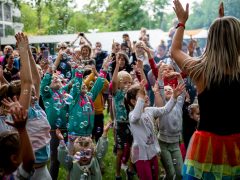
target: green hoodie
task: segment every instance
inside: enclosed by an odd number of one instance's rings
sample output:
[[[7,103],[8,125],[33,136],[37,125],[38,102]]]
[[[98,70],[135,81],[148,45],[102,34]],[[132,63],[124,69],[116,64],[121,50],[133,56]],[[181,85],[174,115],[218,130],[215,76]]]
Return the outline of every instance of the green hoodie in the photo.
[[[63,95],[68,91],[69,85],[67,85],[63,87],[58,90],[54,90],[49,87],[51,83],[52,78],[52,74],[46,73],[44,77],[41,82],[40,91],[40,93],[42,97],[44,103],[45,109],[49,123],[51,125],[51,129],[54,130],[57,128],[64,129],[66,129],[67,119],[68,114],[67,109],[68,111],[68,106],[66,102],[65,104],[65,99]]]
[[[89,136],[92,134],[92,130],[94,125],[94,110],[93,103],[95,100],[97,96],[101,91],[103,87],[105,79],[100,76],[99,75],[93,87],[89,93],[88,91],[86,95],[81,94],[82,81],[83,81],[81,73],[77,72],[79,77],[75,77],[73,86],[71,90],[70,94],[73,98],[73,100],[69,107],[69,123],[68,130],[69,134],[79,136]]]

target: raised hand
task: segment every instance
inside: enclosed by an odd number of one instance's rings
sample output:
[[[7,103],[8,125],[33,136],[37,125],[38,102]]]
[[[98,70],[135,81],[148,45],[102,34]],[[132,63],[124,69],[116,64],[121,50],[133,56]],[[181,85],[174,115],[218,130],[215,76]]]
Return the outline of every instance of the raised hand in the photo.
[[[102,66],[104,70],[107,70],[109,65],[110,65],[113,59],[113,57],[111,56],[107,56],[104,60],[103,65]]]
[[[27,50],[29,46],[28,41],[27,35],[26,37],[23,33],[17,33],[15,36],[15,37],[17,44],[18,48],[20,51],[23,50]]]
[[[138,59],[136,65],[137,71],[143,70],[143,61],[139,60]]]
[[[173,89],[173,96],[176,100],[178,96],[184,92],[185,88],[185,84],[183,83],[179,84],[178,84],[176,88]]]
[[[27,120],[27,115],[28,111],[27,110],[23,110],[25,109],[20,105],[21,106],[16,106],[15,108],[10,111],[12,112],[10,112],[12,116],[13,122],[7,121],[5,121],[7,124],[14,127],[18,130],[26,129],[25,128]]]
[[[167,74],[166,73],[166,77],[169,79],[178,78],[180,78],[181,74],[177,72],[171,72]]]
[[[166,74],[163,74],[165,66],[166,67],[167,66],[164,62],[160,61],[157,66],[159,67],[158,74],[158,79],[160,80],[165,77],[163,76]]]
[[[153,87],[152,85],[152,91],[155,93],[159,92],[159,85],[157,81],[156,81],[154,85]]]
[[[107,136],[109,129],[112,127],[112,123],[114,122],[110,121],[104,126],[104,130],[103,134],[106,136]]]
[[[193,54],[195,49],[196,41],[192,39],[191,39],[188,45],[188,51],[191,57]]]
[[[174,3],[174,7],[173,8],[175,12],[179,22],[185,24],[188,18],[189,14],[189,6],[188,2],[186,5],[186,9],[185,11],[182,5],[179,0],[174,0],[173,3]]]
[[[219,6],[219,18],[223,17],[224,15],[224,6],[222,1]]]
[[[140,88],[137,94],[137,99],[139,97],[144,99],[146,95],[145,88],[144,88],[146,83],[144,79],[140,82],[140,85],[139,83]]]
[[[20,108],[21,106],[19,102],[16,97],[15,95],[12,100],[9,96],[8,99],[5,98],[1,101],[3,105],[7,107],[6,112],[10,113],[14,112],[15,107],[16,108]]]
[[[64,138],[60,130],[58,129],[56,129],[56,136],[57,136],[59,140],[64,140]]]

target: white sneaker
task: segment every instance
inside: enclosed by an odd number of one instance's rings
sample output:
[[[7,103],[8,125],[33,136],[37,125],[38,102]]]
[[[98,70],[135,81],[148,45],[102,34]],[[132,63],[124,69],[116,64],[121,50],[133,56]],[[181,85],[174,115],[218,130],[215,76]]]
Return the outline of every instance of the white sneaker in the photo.
[[[122,163],[121,165],[121,169],[125,171],[127,170],[128,166],[128,165]]]

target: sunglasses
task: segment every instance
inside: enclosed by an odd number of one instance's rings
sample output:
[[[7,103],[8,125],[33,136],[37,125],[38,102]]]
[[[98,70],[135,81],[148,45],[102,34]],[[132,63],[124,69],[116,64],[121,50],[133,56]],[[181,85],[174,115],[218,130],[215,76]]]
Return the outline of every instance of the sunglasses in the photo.
[[[75,157],[80,160],[81,158],[85,158],[90,159],[92,156],[92,149],[87,149],[85,150],[81,150],[77,152],[76,153]]]

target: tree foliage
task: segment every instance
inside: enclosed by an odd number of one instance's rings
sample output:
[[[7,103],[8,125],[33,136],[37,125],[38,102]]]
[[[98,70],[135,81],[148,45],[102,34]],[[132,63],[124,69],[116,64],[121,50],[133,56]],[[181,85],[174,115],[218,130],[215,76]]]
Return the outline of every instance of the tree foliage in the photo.
[[[239,20],[240,18],[240,1],[238,0],[224,0],[225,11],[225,15],[230,16],[234,16],[238,18]]]
[[[150,29],[162,29],[167,32],[172,25],[172,22],[175,17],[174,13],[167,13],[164,11],[165,7],[169,5],[169,0],[91,0],[79,11],[74,10],[75,5],[72,3],[72,0],[34,0],[34,3],[30,4],[23,3],[21,0],[13,0],[16,6],[20,7],[22,15],[21,21],[24,23],[24,31],[33,34],[52,34],[75,33],[81,31],[86,32],[91,29],[97,29],[101,32],[112,31],[118,31],[137,30],[143,27]],[[208,28],[212,22],[218,15],[218,7],[221,0],[202,0],[200,3],[197,1],[190,5],[191,13],[186,27],[189,29],[204,28],[202,27]],[[224,0],[225,12],[226,15],[231,15],[240,18],[240,5],[239,0]]]

